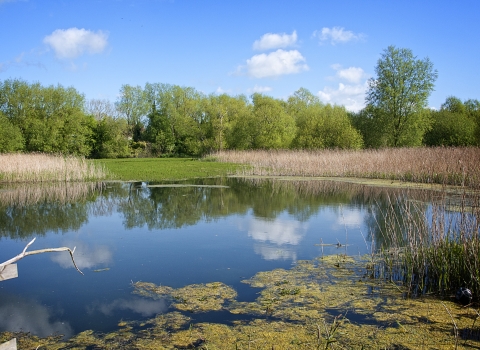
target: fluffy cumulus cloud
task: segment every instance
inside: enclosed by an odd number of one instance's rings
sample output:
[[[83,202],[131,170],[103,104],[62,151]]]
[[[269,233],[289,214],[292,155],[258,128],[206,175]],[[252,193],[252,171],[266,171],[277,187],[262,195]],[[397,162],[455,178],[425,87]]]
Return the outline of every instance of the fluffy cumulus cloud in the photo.
[[[254,78],[260,78],[277,77],[282,75],[298,73],[309,69],[308,65],[305,63],[305,59],[299,51],[293,50],[286,51],[279,48],[278,50],[267,54],[263,54],[255,55],[247,61],[246,67],[241,67],[241,70],[246,69],[247,75]]]
[[[337,43],[345,43],[351,41],[359,40],[364,38],[364,34],[359,33],[355,33],[342,27],[335,27],[329,28],[325,27],[321,29],[323,30],[313,32],[313,36],[318,38],[321,42],[330,41],[333,46]]]
[[[255,41],[253,45],[253,49],[262,51],[267,50],[290,47],[295,44],[297,40],[297,34],[295,30],[291,35],[284,33],[280,34],[268,33],[263,35],[260,39]]]
[[[362,68],[358,67],[352,67],[344,68],[339,64],[335,64],[330,67],[336,71],[335,77],[331,77],[331,79],[340,80],[337,87],[333,87],[327,86],[317,93],[319,97],[323,102],[332,104],[343,105],[348,110],[356,112],[364,107],[365,94],[369,84],[367,82],[368,76]]]
[[[330,87],[324,87],[324,89],[318,92],[319,98],[325,103],[335,104],[339,105],[343,105],[348,110],[356,112],[360,110],[364,107],[365,94],[367,87],[367,83],[354,85],[339,83],[338,87],[334,88]]]
[[[93,32],[85,29],[71,28],[67,29],[57,29],[51,34],[45,37],[43,41],[48,46],[53,49],[57,57],[61,59],[73,59],[85,53],[96,54],[103,52],[108,43],[108,34],[102,31]]]
[[[342,69],[338,69],[336,75],[340,78],[352,83],[360,83],[366,76],[366,75],[363,69],[359,67],[348,67],[350,68]]]
[[[252,93],[263,93],[267,92],[272,91],[272,88],[268,86],[260,86],[256,84],[253,88],[251,88],[247,89],[247,92],[251,94]]]

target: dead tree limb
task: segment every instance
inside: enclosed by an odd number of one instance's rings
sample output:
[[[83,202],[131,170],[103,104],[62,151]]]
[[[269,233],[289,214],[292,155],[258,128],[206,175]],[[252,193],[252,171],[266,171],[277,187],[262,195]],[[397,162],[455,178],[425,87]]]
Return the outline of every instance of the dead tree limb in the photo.
[[[73,254],[76,247],[74,247],[72,251],[69,247],[50,248],[31,251],[27,252],[28,247],[33,244],[36,238],[35,238],[27,244],[22,252],[16,256],[11,259],[4,262],[0,264],[0,272],[2,272],[6,266],[11,264],[29,255],[42,254],[40,253],[56,252],[69,251],[74,266],[77,271],[83,275],[83,273],[77,266],[74,259]]]

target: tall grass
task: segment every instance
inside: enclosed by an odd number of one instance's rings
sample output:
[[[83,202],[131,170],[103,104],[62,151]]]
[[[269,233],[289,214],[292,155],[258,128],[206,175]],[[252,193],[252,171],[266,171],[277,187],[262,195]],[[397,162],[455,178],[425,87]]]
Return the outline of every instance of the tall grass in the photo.
[[[238,175],[267,175],[290,176],[321,176],[377,178],[425,183],[433,183],[453,185],[462,185],[470,187],[480,187],[480,148],[472,147],[465,148],[396,148],[377,150],[361,150],[357,151],[339,150],[295,151],[280,150],[231,151],[222,151],[209,155],[218,161],[251,165],[239,171]]]
[[[0,182],[39,182],[62,181],[91,181],[105,178],[106,174],[103,167],[81,157],[43,154],[0,154]]]
[[[445,296],[455,292],[459,287],[467,287],[472,291],[477,300],[480,297],[480,198],[478,193],[470,196],[464,195],[459,203],[452,205],[448,202],[448,197],[434,199],[430,204],[415,202],[400,196],[389,197],[388,203],[377,219],[379,223],[383,223],[380,231],[384,241],[379,246],[383,260],[384,266],[389,276],[403,281],[410,294],[439,293]]]

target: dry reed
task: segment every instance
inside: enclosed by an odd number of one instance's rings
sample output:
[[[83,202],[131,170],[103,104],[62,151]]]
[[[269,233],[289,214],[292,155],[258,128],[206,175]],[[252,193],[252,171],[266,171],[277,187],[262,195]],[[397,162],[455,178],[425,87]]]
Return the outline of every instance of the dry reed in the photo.
[[[461,185],[469,187],[480,187],[480,148],[472,147],[465,148],[395,148],[376,150],[326,150],[308,151],[268,150],[242,151],[222,151],[209,155],[218,161],[250,165],[242,170],[237,175],[254,175],[297,176],[313,177],[317,176],[334,177],[352,177],[375,178],[426,183],[433,183],[449,185]]]
[[[91,181],[105,178],[106,174],[105,170],[101,167],[81,157],[43,154],[20,154],[0,154],[0,182],[39,182],[62,181],[70,182],[71,181]]]

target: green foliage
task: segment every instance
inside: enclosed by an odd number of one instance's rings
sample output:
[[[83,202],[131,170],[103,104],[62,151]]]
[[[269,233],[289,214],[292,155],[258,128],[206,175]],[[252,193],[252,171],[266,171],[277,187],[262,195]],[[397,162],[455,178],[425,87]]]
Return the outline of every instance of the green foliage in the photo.
[[[344,107],[327,105],[323,105],[318,98],[314,96],[306,89],[299,89],[288,101],[288,110],[290,114],[295,116],[296,124],[297,128],[295,137],[292,143],[292,148],[307,149],[322,149],[329,148],[352,149],[358,149],[362,147],[363,143],[361,135],[352,125],[347,112]]]
[[[464,114],[454,113],[444,110],[431,112],[433,121],[432,129],[427,132],[424,137],[425,146],[472,146],[476,144],[475,135],[476,123]]]
[[[8,132],[13,134],[16,145],[14,148],[18,148],[18,143],[22,136],[25,144],[24,150],[31,152],[62,153],[87,156],[91,150],[88,145],[91,129],[87,127],[88,121],[83,111],[84,97],[73,88],[65,88],[60,85],[56,86],[42,87],[39,83],[29,84],[20,80],[7,80],[0,83],[0,110],[9,121]],[[17,135],[19,130],[22,135]]]
[[[94,158],[122,158],[129,157],[131,153],[127,136],[129,128],[125,119],[114,119],[110,117],[104,117],[102,120],[98,121],[93,133],[93,142],[94,144],[91,155]]]
[[[432,128],[424,135],[424,143],[428,146],[474,146],[479,144],[476,138],[478,127],[475,117],[467,112],[467,106],[458,98],[450,96],[441,107],[440,111],[430,111],[433,123]]]
[[[393,46],[389,46],[378,61],[375,69],[377,77],[369,80],[369,87],[366,99],[367,105],[375,107],[369,111],[371,116],[380,127],[381,133],[385,135],[386,145],[395,147],[420,145],[424,134],[430,127],[429,114],[425,112],[428,97],[433,90],[435,81],[437,77],[437,71],[433,69],[433,65],[428,58],[421,60],[416,58],[409,49],[398,49]]]
[[[274,149],[289,148],[295,134],[295,122],[292,116],[287,112],[283,102],[267,96],[256,93],[252,96],[253,104],[253,113],[249,121],[250,125],[247,126],[251,136],[251,147],[257,149]]]
[[[242,95],[234,97],[224,94],[218,95],[212,94],[207,98],[205,105],[205,111],[209,126],[208,136],[211,140],[209,147],[209,151],[214,151],[235,148],[233,145],[241,143],[241,135],[235,135],[242,129],[236,128],[236,124],[241,120],[243,120],[251,113],[251,109],[246,97]]]
[[[131,86],[127,84],[121,86],[120,92],[120,96],[116,104],[116,108],[127,122],[129,129],[129,136],[133,137],[133,141],[138,141],[140,138],[141,125],[143,125],[143,120],[147,113],[149,107],[146,92],[139,86]]]
[[[24,140],[20,128],[12,124],[6,116],[5,117],[1,111],[0,114],[0,153],[3,153],[19,151],[24,148]]]

